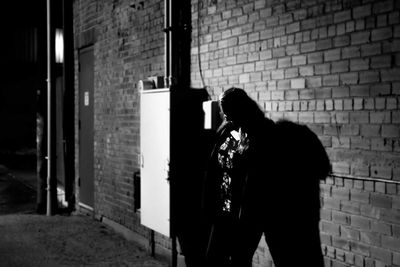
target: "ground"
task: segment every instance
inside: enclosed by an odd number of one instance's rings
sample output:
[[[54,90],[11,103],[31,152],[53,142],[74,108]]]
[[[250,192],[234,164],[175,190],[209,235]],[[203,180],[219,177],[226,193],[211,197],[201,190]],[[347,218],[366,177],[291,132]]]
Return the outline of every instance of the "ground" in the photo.
[[[36,193],[31,186],[26,184],[27,175],[17,171],[13,172],[0,165],[0,267],[38,267],[77,266],[142,266],[167,267],[168,263],[157,260],[151,257],[147,251],[137,243],[128,240],[102,223],[88,216],[79,214],[49,216],[34,214]]]

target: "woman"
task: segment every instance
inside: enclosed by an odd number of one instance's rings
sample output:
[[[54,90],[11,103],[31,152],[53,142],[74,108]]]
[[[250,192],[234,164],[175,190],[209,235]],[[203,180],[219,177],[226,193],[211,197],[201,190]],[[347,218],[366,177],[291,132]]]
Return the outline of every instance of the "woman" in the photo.
[[[220,106],[223,114],[224,120],[217,133],[217,137],[210,161],[205,183],[204,200],[204,207],[210,233],[206,256],[207,266],[238,266],[242,267],[251,266],[253,254],[256,249],[262,233],[262,220],[260,216],[259,204],[261,200],[264,179],[257,174],[260,163],[264,166],[268,156],[259,157],[258,153],[271,145],[267,143],[272,139],[274,124],[271,120],[265,118],[264,113],[252,99],[248,96],[244,90],[237,88],[230,88],[223,93],[220,98]],[[263,163],[259,162],[262,157]]]
[[[326,153],[318,138],[308,127],[287,121],[274,122],[264,117],[264,113],[252,99],[242,89],[230,88],[221,95],[220,102],[224,120],[218,132],[205,183],[204,203],[205,213],[210,232],[206,257],[207,266],[218,266],[251,267],[253,256],[263,232],[275,267],[307,266],[324,267],[319,234],[319,214],[320,204],[319,181],[327,176],[330,170],[330,164]]]

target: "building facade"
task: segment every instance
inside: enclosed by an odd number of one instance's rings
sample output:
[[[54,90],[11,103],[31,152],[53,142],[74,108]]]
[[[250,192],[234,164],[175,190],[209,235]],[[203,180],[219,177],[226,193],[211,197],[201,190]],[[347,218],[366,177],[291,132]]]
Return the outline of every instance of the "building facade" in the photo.
[[[317,134],[324,145],[332,162],[333,172],[321,186],[321,218],[320,229],[326,266],[400,266],[400,46],[400,2],[393,0],[301,0],[197,0],[191,0],[191,64],[190,79],[192,87],[206,87],[213,100],[224,90],[233,86],[244,88],[263,108],[267,116],[274,120],[285,118],[308,126]],[[152,76],[164,76],[165,70],[164,1],[156,0],[143,1],[133,0],[106,1],[86,0],[74,0],[74,30],[76,127],[76,194],[79,202],[81,192],[79,187],[82,159],[86,154],[82,151],[80,130],[84,122],[81,116],[87,99],[93,106],[93,161],[93,198],[90,206],[95,215],[115,222],[148,239],[148,230],[140,224],[140,214],[134,206],[134,174],[139,170],[139,80]],[[93,92],[88,95],[82,94],[81,62],[86,51],[94,56],[84,68],[92,70]],[[262,240],[254,258],[254,266],[273,266],[266,243]],[[171,239],[155,234],[157,246],[171,249]],[[301,245],[301,240],[293,240],[287,244],[290,251]],[[294,227],[301,218],[292,218]]]

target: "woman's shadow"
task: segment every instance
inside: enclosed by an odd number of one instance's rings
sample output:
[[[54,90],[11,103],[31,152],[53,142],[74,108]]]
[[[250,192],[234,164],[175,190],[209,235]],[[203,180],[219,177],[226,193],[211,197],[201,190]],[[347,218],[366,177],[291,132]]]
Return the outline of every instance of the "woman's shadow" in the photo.
[[[320,209],[320,182],[328,176],[331,170],[330,162],[326,152],[319,138],[306,126],[287,121],[277,121],[276,126],[276,153],[274,157],[275,169],[275,178],[267,182],[266,189],[266,198],[267,214],[265,218],[265,237],[272,257],[276,266],[324,266],[319,231]]]

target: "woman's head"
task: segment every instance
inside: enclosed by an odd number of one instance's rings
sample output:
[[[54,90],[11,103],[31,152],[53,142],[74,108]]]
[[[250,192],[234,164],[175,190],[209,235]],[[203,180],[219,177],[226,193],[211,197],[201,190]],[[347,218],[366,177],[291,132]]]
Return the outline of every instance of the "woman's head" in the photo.
[[[257,103],[249,97],[243,89],[232,87],[222,93],[219,100],[220,104],[225,120],[232,122],[235,125],[241,127],[250,127],[252,124],[260,122],[260,120],[265,118],[264,113],[259,107]]]

